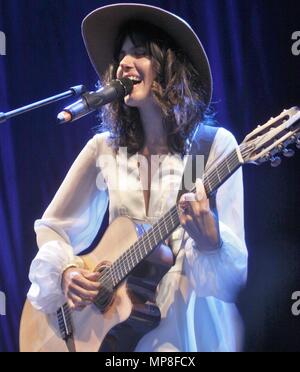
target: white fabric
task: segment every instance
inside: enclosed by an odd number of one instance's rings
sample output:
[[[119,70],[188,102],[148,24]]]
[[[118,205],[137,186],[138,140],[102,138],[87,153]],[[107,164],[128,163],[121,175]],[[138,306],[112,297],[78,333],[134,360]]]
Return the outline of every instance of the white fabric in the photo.
[[[64,268],[73,263],[81,265],[77,255],[93,241],[101,224],[109,201],[110,222],[120,215],[127,215],[134,219],[148,223],[154,223],[175,204],[184,166],[182,159],[169,153],[161,164],[161,171],[157,171],[152,179],[148,215],[146,215],[144,199],[138,167],[138,156],[132,156],[126,162],[125,157],[117,156],[106,143],[107,133],[102,133],[93,137],[78,156],[53,200],[40,220],[35,223],[38,245],[40,249],[30,268],[30,278],[32,285],[27,297],[37,309],[50,313],[55,311],[65,301],[61,288],[61,275]],[[162,320],[157,328],[143,337],[137,346],[136,351],[237,351],[241,349],[242,326],[234,302],[237,292],[246,281],[247,271],[247,252],[244,237],[243,196],[242,172],[240,168],[217,192],[217,206],[220,223],[220,229],[223,245],[219,251],[208,253],[200,251],[186,232],[183,244],[183,249],[179,251],[175,264],[159,284],[157,292],[157,303],[161,310]],[[216,161],[232,151],[237,145],[231,133],[220,127],[213,143],[207,165],[207,169]],[[172,236],[172,248],[176,253],[182,240],[183,230],[180,226]],[[128,169],[128,176],[124,173]]]

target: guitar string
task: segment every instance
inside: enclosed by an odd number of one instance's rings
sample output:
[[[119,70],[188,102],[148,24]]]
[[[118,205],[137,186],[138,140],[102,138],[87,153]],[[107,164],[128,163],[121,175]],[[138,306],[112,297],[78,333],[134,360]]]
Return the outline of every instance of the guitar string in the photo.
[[[151,233],[155,235],[156,231],[153,231],[157,226],[153,225],[152,229],[143,235],[145,236],[141,238],[141,241],[138,241],[121,256],[119,258],[114,264],[113,268],[111,267],[109,271],[114,271],[114,273],[109,272],[101,278],[104,282],[107,279],[112,279],[111,276],[115,274],[117,280],[121,281],[123,276],[123,269],[126,268],[126,263],[123,262],[129,258],[133,261],[132,252],[136,254],[136,250],[142,242],[143,239],[145,244],[148,239],[148,243],[152,243],[151,239],[152,239]],[[158,224],[158,228],[162,222],[169,223],[168,219],[169,220],[173,218],[174,214],[167,213],[166,216],[161,219]],[[236,151],[233,151],[226,159],[232,166],[232,160],[233,155],[236,155]],[[210,187],[212,183],[214,186],[220,183],[219,177],[216,176],[214,181],[210,181]],[[214,169],[204,176],[204,181],[215,171],[215,167]],[[224,175],[224,168],[227,167],[228,169],[228,165],[221,164],[223,169],[220,171],[223,177],[226,173]],[[118,269],[122,272],[119,280]],[[131,271],[130,263],[128,263],[128,266]],[[177,212],[177,208],[175,211]],[[159,229],[159,233],[161,232]],[[217,165],[220,166],[220,164]]]
[[[129,259],[133,262],[132,251],[137,256],[136,252],[136,248],[139,248],[138,244],[142,245],[143,241],[138,241],[133,247],[129,248],[127,252],[126,252],[115,262],[111,268],[111,273],[107,273],[110,275],[115,276],[120,282],[124,276],[123,272],[127,265],[130,271],[131,269]],[[156,231],[154,231],[156,226],[153,226],[153,230],[145,234],[143,239],[145,243],[149,243],[152,244],[152,239],[151,232],[155,235]],[[232,160],[233,155],[236,155],[236,151],[233,151],[226,159],[232,166]],[[168,224],[168,219],[163,218],[159,221],[158,227],[163,222]],[[212,181],[209,183],[214,185],[220,183],[219,177],[215,179],[216,182]],[[171,214],[167,217],[172,219],[175,216]],[[224,172],[224,168],[221,172],[223,178]],[[206,179],[213,172],[211,170]],[[118,270],[122,272],[119,276]],[[226,166],[228,168],[230,167],[227,163]],[[104,281],[106,279],[104,275],[103,277]],[[160,234],[161,236],[161,232],[158,228]],[[144,256],[142,254],[141,258]],[[225,165],[222,167],[225,168]],[[228,174],[229,168],[227,172]],[[119,278],[120,275],[120,280]]]
[[[153,228],[147,233],[144,236],[141,240],[137,242],[126,252],[113,264],[114,266],[110,268],[109,272],[107,272],[107,276],[104,275],[101,279],[107,284],[106,278],[114,283],[112,276],[116,275],[115,276],[119,282],[124,278],[123,270],[124,268],[126,272],[126,263],[130,271],[134,268],[130,268],[130,262],[128,262],[129,257],[133,263],[133,259],[132,252],[137,256],[136,250],[144,243],[148,243],[153,244],[152,239],[155,238],[156,233],[155,228],[157,226],[153,226]],[[236,155],[236,151],[233,151],[226,159],[225,165],[221,164],[222,170],[220,171],[222,178],[226,173],[224,175],[224,168],[227,167],[228,169],[227,174],[229,170],[231,164],[232,166],[232,159],[233,155]],[[159,222],[165,222],[163,223],[168,224],[167,229],[170,228],[168,219],[169,220],[174,217],[174,213],[166,217],[168,218],[162,218]],[[216,177],[215,180],[210,182],[210,187],[212,182],[214,186],[220,183],[220,177],[218,177],[218,181]],[[215,170],[215,168],[207,174],[204,180],[208,178]],[[119,276],[118,270],[122,272]],[[160,229],[158,229],[160,234],[161,235]],[[148,254],[147,249],[145,254]],[[153,236],[155,237],[151,236],[151,232]],[[144,256],[142,254],[141,258]],[[229,160],[230,166],[228,163]],[[174,211],[177,212],[177,209]],[[162,223],[159,223],[158,228],[160,224]],[[220,164],[217,165],[220,166]]]
[[[137,255],[141,254],[140,260],[144,257],[141,248],[142,245],[146,255],[150,254],[152,249],[148,252],[147,248],[144,243],[147,243],[156,246],[160,243],[158,241],[157,245],[155,239],[158,236],[154,236],[157,232],[158,225],[155,226],[153,225],[152,229],[144,234],[141,238],[138,244],[134,244],[125,254],[119,257],[114,264],[113,272],[112,276],[108,271],[106,276],[104,275],[101,282],[107,284],[111,284],[106,280],[108,280],[114,284],[113,276],[117,279],[116,284],[122,281],[124,276],[123,269],[124,267],[126,271],[126,265],[124,264],[125,258],[127,261],[130,256],[132,263],[134,260],[134,256],[138,260],[136,264],[135,263],[131,269],[130,266],[130,262],[127,266],[130,268],[129,271],[133,269],[139,261]],[[176,216],[177,209],[171,214],[168,211],[168,215],[169,214],[165,222],[167,224],[167,228],[171,228],[174,221],[171,220]],[[113,270],[111,266],[110,271]],[[117,269],[120,271],[116,273]],[[116,264],[117,261],[121,261]],[[160,233],[161,236],[161,230]],[[160,242],[161,241],[159,237]]]
[[[217,180],[216,178],[216,180],[214,180],[218,182],[216,182],[212,181],[211,180],[210,185],[213,184],[213,187],[216,187],[214,186],[220,183],[219,177],[218,177],[218,181]],[[228,171],[230,171],[232,170],[229,170],[229,166],[226,163],[226,166],[228,169]],[[223,171],[221,174],[221,177],[225,176],[224,175]],[[158,222],[164,222],[163,219],[165,220],[165,218],[162,218],[162,220]],[[125,255],[121,257],[123,258],[122,259],[126,258],[126,255]],[[118,265],[114,266],[117,267],[117,266]],[[223,167],[225,167],[224,165]],[[209,178],[209,175],[208,176]],[[207,179],[207,176],[206,177]]]
[[[105,276],[105,273],[101,279],[103,284],[110,284],[106,282],[109,281],[114,282],[112,276],[115,276],[117,280],[121,281],[124,277],[123,270],[124,268],[126,273],[126,263],[130,272],[133,268],[130,267],[129,257],[133,263],[134,261],[132,253],[134,253],[136,257],[137,255],[136,249],[137,251],[143,243],[142,239],[146,243],[151,244],[156,243],[155,239],[157,234],[157,228],[160,235],[162,235],[159,227],[163,222],[166,226],[167,230],[173,227],[173,221],[172,220],[177,213],[178,216],[178,211],[176,206],[174,211],[172,207],[172,213],[167,212],[165,216],[158,221],[152,227],[152,229],[147,232],[142,236],[141,240],[134,243],[132,247],[116,260],[113,266],[112,265]],[[232,172],[231,167],[232,165],[237,166],[240,162],[236,163],[237,157],[236,149],[234,149],[223,161],[216,165],[213,169],[209,169],[204,175],[203,182],[207,182],[209,186],[211,192],[222,180],[228,173]],[[120,280],[117,272],[119,269],[121,272],[121,276]],[[148,253],[146,249],[146,255],[150,253],[151,249]],[[154,243],[152,241],[154,237]],[[209,182],[209,177],[211,179]],[[160,242],[164,241],[162,239]],[[141,258],[144,256],[142,254]]]

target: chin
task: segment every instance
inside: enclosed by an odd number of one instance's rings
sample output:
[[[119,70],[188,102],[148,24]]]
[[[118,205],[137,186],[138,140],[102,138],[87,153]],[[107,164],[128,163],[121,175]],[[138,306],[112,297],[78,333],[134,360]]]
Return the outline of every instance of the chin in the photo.
[[[145,99],[137,98],[129,97],[131,98],[126,98],[124,101],[125,104],[130,107],[134,107],[138,108],[142,106],[145,102]]]
[[[147,95],[143,95],[135,94],[136,95],[132,95],[125,97],[124,102],[126,105],[130,107],[141,108],[146,105],[152,105],[154,101],[152,96]]]

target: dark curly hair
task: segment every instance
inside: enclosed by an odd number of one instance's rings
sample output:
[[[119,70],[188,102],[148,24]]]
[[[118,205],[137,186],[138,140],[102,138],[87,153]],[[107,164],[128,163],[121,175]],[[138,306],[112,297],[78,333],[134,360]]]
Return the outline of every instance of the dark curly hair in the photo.
[[[131,21],[123,26],[119,33],[119,36],[115,44],[114,61],[109,67],[103,77],[101,85],[107,83],[116,77],[116,73],[119,65],[119,54],[125,38],[129,37],[135,46],[144,46],[147,54],[151,59],[156,76],[152,86],[152,91],[155,101],[161,109],[163,120],[167,135],[168,148],[171,153],[179,153],[182,157],[187,151],[187,141],[191,136],[196,125],[212,119],[204,102],[205,93],[202,88],[201,77],[182,50],[169,37],[166,33],[153,25],[138,21]],[[109,143],[116,151],[121,147],[127,147],[127,151],[131,155],[141,150],[144,144],[144,133],[138,109],[127,105],[123,102],[117,101],[103,107],[99,116],[101,122],[100,131],[108,130],[110,132]]]

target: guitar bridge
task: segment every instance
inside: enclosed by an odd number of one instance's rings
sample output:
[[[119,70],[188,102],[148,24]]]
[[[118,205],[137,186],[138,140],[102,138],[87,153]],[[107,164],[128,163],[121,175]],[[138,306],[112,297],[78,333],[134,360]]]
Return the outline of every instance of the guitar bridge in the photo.
[[[70,310],[68,304],[64,304],[57,312],[57,316],[58,324],[61,336],[64,341],[66,341],[73,336],[73,328],[71,315]]]

